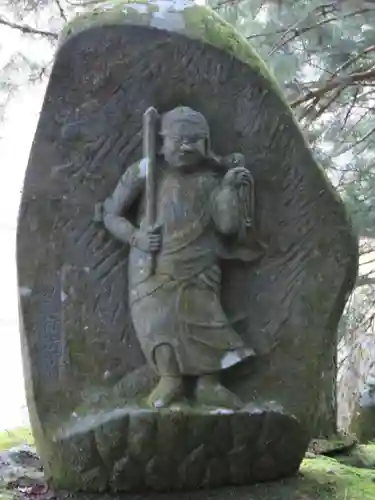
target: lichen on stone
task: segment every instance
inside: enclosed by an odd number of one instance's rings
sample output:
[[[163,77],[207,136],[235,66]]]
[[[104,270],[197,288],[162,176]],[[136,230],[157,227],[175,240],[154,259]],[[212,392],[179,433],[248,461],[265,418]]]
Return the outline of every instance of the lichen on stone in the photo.
[[[143,26],[147,26],[150,24],[152,12],[159,8],[154,4],[143,0],[122,1],[124,0],[114,0],[110,2],[105,1],[95,4],[95,6],[84,10],[64,27],[59,38],[59,44],[60,46],[73,36],[88,29],[98,26],[124,24]]]
[[[110,2],[103,2],[95,5],[95,7],[80,14],[65,27],[60,37],[60,45],[73,36],[85,30],[96,26],[113,25],[125,25],[146,26],[182,34],[190,38],[202,41],[226,52],[249,66],[265,78],[284,101],[284,97],[277,83],[264,62],[255,50],[239,32],[211,9],[205,6],[198,5],[189,0],[133,0],[129,1],[123,0],[115,0]]]

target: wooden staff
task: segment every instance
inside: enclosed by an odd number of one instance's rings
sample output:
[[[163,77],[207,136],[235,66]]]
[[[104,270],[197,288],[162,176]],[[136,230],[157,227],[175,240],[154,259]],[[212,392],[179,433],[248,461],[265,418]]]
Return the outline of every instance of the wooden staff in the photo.
[[[153,107],[149,107],[145,112],[143,116],[143,157],[147,162],[146,185],[146,223],[147,227],[154,227],[157,218],[156,197],[156,144],[156,129],[159,116],[157,110]],[[151,253],[150,275],[155,274],[156,258],[156,253]]]

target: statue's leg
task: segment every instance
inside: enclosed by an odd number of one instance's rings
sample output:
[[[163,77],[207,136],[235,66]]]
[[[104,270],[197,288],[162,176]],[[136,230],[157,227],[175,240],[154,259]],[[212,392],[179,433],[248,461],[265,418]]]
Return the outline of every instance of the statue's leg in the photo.
[[[165,407],[168,406],[182,396],[184,391],[183,377],[180,372],[175,354],[172,347],[168,344],[165,343],[160,345],[155,348],[154,355],[155,363],[160,379],[158,384],[149,396],[147,401],[150,406],[157,408]]]
[[[209,406],[235,409],[240,408],[244,405],[239,398],[220,383],[220,378],[219,374],[207,374],[199,377],[197,382],[196,391],[196,399],[199,404]]]
[[[172,347],[168,343],[163,343],[156,347],[154,352],[154,356],[157,369],[160,376],[180,377],[180,372],[175,354]]]

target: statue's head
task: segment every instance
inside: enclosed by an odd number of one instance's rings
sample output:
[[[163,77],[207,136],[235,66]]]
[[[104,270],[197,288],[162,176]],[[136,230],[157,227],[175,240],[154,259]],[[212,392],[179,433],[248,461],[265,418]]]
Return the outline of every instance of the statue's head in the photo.
[[[160,133],[162,137],[162,152],[167,162],[171,167],[180,168],[198,165],[207,156],[209,148],[209,126],[204,116],[200,113],[188,107],[178,107],[162,115],[161,120],[161,128]]]

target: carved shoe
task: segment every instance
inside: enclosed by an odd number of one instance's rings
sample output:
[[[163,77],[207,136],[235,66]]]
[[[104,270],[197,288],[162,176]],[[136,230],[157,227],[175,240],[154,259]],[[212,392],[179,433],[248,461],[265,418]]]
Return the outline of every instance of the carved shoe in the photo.
[[[183,396],[184,386],[182,377],[178,376],[163,376],[157,385],[148,397],[147,402],[148,405],[155,408],[162,408],[167,407],[174,402]]]
[[[241,401],[236,395],[220,384],[217,378],[208,374],[207,376],[203,376],[198,379],[196,389],[196,402],[201,405],[219,408],[238,409],[244,406]]]

